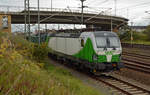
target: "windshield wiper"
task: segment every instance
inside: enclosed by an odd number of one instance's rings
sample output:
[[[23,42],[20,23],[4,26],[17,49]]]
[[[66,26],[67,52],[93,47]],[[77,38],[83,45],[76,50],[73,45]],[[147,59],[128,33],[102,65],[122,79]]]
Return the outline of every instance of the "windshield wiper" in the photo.
[[[116,50],[116,47],[114,46],[109,47],[114,49],[112,50]]]
[[[107,50],[107,47],[104,47],[104,50]]]

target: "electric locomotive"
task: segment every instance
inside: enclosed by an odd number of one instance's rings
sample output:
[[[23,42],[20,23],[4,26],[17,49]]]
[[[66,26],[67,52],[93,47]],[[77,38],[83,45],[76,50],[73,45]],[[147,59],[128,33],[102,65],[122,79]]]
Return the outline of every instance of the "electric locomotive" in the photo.
[[[52,52],[51,50],[50,54],[62,60],[69,60],[74,64],[79,66],[80,67],[84,67],[90,69],[91,71],[98,72],[108,72],[116,70],[118,70],[124,67],[123,63],[121,63],[121,59],[122,49],[121,44],[119,38],[116,33],[108,31],[97,31],[95,32],[91,32],[73,33],[55,33],[50,35],[49,38],[48,43],[48,47],[51,48]]]

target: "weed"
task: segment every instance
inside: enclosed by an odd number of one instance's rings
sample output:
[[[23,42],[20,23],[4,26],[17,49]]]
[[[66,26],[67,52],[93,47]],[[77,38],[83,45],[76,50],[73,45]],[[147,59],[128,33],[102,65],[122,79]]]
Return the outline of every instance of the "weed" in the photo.
[[[39,45],[28,42],[25,40],[16,36],[9,34],[1,33],[0,31],[0,95],[99,95],[99,92],[91,88],[86,86],[80,81],[72,76],[71,73],[66,70],[54,66],[49,64],[47,57],[46,59],[47,55],[48,49],[45,44]]]

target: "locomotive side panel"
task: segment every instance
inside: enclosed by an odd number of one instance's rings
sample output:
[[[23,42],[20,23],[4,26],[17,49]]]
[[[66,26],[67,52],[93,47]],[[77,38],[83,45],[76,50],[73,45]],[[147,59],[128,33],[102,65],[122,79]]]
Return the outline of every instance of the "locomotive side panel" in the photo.
[[[49,41],[48,43],[48,47],[52,49],[52,50],[56,50],[56,37],[52,37]]]
[[[65,54],[69,55],[73,55],[80,51],[81,47],[80,43],[80,39],[78,38],[66,38],[66,47],[67,45]]]
[[[66,44],[65,46],[66,41],[65,38],[56,37],[58,38],[56,38],[57,42],[56,40],[57,47],[56,51],[64,54],[67,52],[65,52],[66,48]]]
[[[80,42],[80,38],[69,38],[55,37],[51,37],[50,41],[49,39],[48,47],[52,49],[54,51],[62,53],[68,55],[73,55],[80,51],[82,47],[81,46]]]

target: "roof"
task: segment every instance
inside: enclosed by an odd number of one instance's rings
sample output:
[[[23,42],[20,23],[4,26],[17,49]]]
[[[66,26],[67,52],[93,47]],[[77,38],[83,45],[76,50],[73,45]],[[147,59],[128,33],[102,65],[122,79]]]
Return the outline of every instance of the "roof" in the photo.
[[[105,37],[109,37],[107,36],[112,37],[117,37],[117,34],[113,32],[109,31],[98,31],[94,32],[94,35],[97,37],[102,37],[100,36]]]
[[[53,37],[59,37],[72,38],[79,38],[81,34],[82,33],[53,33],[48,36]],[[109,36],[112,37],[117,37],[117,34],[113,32],[107,31],[94,31],[96,32],[90,32],[95,34],[94,35],[97,37],[102,37],[100,36],[105,37]],[[84,33],[86,32],[81,32]]]
[[[53,37],[58,37],[71,38],[80,38],[78,37],[82,34],[80,33],[54,33],[48,36]]]
[[[148,27],[146,26],[129,26],[133,29],[146,29]]]

